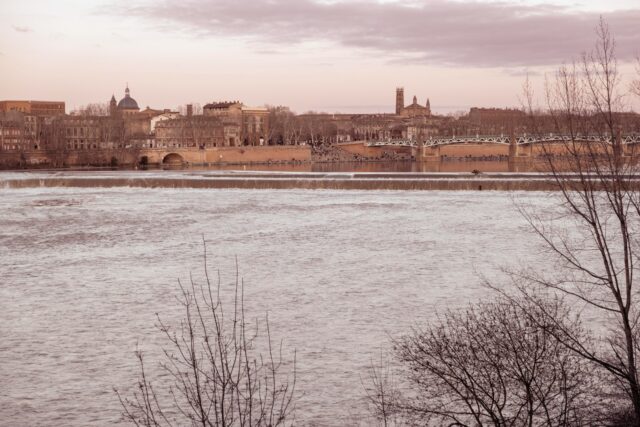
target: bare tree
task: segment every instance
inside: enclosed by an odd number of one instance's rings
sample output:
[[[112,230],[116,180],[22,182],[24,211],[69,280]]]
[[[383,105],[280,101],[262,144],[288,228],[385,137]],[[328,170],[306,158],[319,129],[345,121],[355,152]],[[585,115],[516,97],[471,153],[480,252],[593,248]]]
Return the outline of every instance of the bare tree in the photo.
[[[640,97],[640,58],[639,56],[636,60],[636,78],[631,84],[631,92],[635,94],[636,96]]]
[[[70,115],[93,116],[107,116],[110,114],[109,103],[91,103],[80,107],[74,110]]]
[[[43,148],[47,156],[53,167],[63,167],[67,166],[70,152],[70,148],[67,144],[66,139],[66,126],[65,126],[62,118],[58,117],[47,118],[43,125],[41,138]]]
[[[245,317],[244,285],[236,270],[236,276],[233,301],[226,307],[221,300],[220,275],[217,286],[212,286],[206,267],[206,252],[205,248],[205,284],[197,284],[192,278],[188,287],[182,285],[179,300],[184,309],[185,317],[177,328],[170,327],[158,316],[158,328],[168,341],[168,347],[163,350],[164,361],[160,366],[170,383],[152,382],[142,352],[136,351],[140,369],[140,378],[131,397],[124,397],[116,390],[117,395],[122,405],[124,418],[137,426],[176,426],[180,425],[217,426],[281,426],[293,424],[295,401],[295,355],[292,362],[286,364],[282,355],[282,345],[273,345],[268,318],[251,326]],[[257,351],[258,343],[266,346],[266,356]],[[290,373],[283,376],[283,369]]]
[[[269,130],[266,139],[270,145],[297,145],[299,138],[296,133],[296,127],[300,128],[302,126],[297,122],[301,121],[288,107],[280,106],[267,106],[269,113]]]
[[[583,55],[580,65],[562,66],[547,86],[547,105],[558,132],[566,135],[563,142],[541,146],[547,167],[558,190],[558,211],[542,212],[526,207],[520,208],[534,231],[540,236],[555,260],[555,265],[545,271],[525,271],[517,274],[523,296],[529,295],[532,284],[564,294],[575,305],[586,306],[594,316],[607,325],[597,339],[586,341],[554,320],[554,315],[542,309],[540,319],[553,325],[553,334],[564,346],[585,360],[605,370],[618,387],[635,414],[636,424],[640,418],[640,388],[638,374],[640,308],[636,299],[638,291],[635,280],[640,250],[638,236],[640,221],[640,182],[637,153],[634,146],[624,144],[621,135],[620,114],[624,106],[624,95],[621,91],[615,53],[615,42],[605,21],[601,20],[597,28],[597,43],[593,52]]]
[[[520,300],[520,304],[514,304],[511,298],[504,297],[492,302],[475,304],[462,311],[449,311],[425,329],[417,330],[395,342],[395,352],[404,369],[407,381],[401,395],[393,384],[389,385],[388,374],[383,370],[374,370],[368,396],[377,402],[376,413],[384,425],[401,420],[402,424],[417,425],[479,426],[581,425],[587,421],[597,419],[596,379],[587,362],[559,342],[554,332],[558,327],[586,340],[584,331],[577,320],[570,316],[567,308],[560,299]],[[542,326],[531,320],[539,317],[543,309],[560,323]]]

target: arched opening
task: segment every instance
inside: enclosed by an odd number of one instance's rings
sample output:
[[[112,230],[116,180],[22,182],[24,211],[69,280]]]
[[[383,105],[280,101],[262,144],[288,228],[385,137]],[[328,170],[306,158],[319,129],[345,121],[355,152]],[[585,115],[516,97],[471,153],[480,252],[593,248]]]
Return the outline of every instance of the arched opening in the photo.
[[[176,153],[171,153],[166,155],[163,159],[162,163],[164,164],[173,165],[181,165],[185,162],[182,156]]]

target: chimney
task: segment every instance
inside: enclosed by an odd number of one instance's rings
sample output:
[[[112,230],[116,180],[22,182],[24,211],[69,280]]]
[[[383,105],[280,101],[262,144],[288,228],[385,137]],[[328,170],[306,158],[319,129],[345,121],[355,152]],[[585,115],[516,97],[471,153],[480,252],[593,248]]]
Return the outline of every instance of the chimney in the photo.
[[[193,115],[193,105],[191,104],[187,104],[187,116],[190,117]]]

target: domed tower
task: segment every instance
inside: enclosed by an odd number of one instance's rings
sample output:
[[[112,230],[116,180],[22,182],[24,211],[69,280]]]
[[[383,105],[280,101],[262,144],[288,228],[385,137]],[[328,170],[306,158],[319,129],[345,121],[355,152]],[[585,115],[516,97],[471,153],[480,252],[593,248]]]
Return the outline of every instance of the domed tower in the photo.
[[[109,104],[109,112],[111,116],[115,116],[117,113],[117,102],[114,95],[113,94]]]
[[[138,112],[139,108],[137,102],[130,95],[130,91],[127,84],[125,91],[125,97],[118,102],[117,108],[119,112],[126,114],[130,114]]]
[[[427,98],[426,106],[426,110],[427,114],[428,115],[430,116],[431,115],[431,111],[430,102],[429,98]]]

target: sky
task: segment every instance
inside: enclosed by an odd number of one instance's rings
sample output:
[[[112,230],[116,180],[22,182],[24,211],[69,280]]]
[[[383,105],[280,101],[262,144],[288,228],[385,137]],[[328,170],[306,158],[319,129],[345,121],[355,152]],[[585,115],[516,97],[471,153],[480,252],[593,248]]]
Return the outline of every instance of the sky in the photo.
[[[564,62],[569,62],[592,48],[600,15],[605,18],[616,40],[617,55],[624,85],[632,79],[636,70],[633,60],[640,54],[640,0],[168,0],[0,0],[0,99],[63,100],[68,111],[89,103],[108,101],[113,93],[120,100],[127,83],[141,108],[173,108],[188,103],[239,100],[249,105],[287,105],[295,111],[358,112],[394,112],[396,86],[404,86],[407,105],[415,94],[422,105],[429,97],[433,111],[443,113],[467,110],[472,106],[519,107],[523,82],[528,75],[538,93],[542,92],[544,77]],[[638,110],[637,101],[629,100],[629,107]]]

